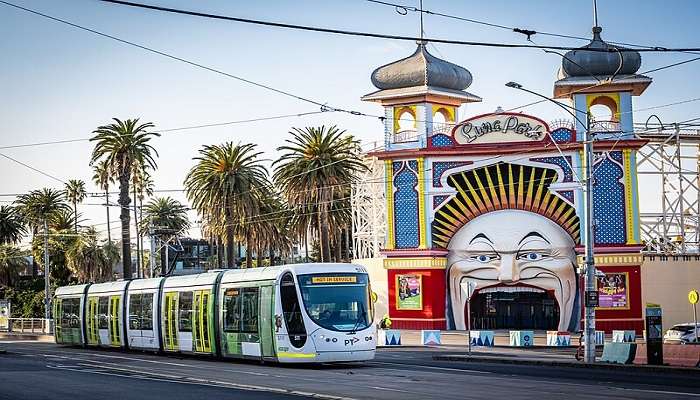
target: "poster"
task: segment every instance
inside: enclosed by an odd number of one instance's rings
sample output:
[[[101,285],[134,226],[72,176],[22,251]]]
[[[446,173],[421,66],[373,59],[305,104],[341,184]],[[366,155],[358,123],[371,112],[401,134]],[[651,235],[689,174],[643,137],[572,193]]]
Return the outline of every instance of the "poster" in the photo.
[[[416,274],[396,275],[396,306],[397,310],[422,310],[422,283],[421,276]]]
[[[628,298],[628,292],[629,280],[627,272],[616,272],[614,273],[605,273],[604,276],[597,277],[597,288],[599,296],[599,309],[629,309]]]

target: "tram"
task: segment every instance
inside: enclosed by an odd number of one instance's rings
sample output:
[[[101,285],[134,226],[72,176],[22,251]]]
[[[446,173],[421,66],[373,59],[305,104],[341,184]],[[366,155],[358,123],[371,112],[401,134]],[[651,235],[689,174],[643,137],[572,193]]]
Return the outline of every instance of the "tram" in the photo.
[[[286,363],[320,363],[370,360],[374,358],[377,340],[371,288],[367,271],[363,266],[348,264],[295,264],[258,268],[217,271],[193,275],[68,286],[56,288],[53,304],[56,343],[94,348],[105,347],[172,353],[200,354],[229,359],[247,359]]]

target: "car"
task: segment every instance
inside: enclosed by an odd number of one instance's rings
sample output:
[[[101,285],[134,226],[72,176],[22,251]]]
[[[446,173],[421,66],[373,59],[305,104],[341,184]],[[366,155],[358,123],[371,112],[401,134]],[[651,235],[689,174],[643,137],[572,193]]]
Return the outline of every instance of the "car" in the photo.
[[[684,323],[682,324],[676,324],[665,333],[663,340],[664,344],[677,344],[698,343],[698,333],[700,333],[700,323],[698,323],[696,328],[695,323]]]

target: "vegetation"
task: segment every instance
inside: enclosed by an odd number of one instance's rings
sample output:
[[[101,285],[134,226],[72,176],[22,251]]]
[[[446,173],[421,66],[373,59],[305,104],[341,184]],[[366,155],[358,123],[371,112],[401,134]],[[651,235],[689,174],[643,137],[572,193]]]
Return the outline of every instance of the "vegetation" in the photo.
[[[91,159],[91,166],[103,160],[119,182],[119,194],[118,203],[120,207],[123,275],[126,279],[131,277],[131,254],[130,219],[129,206],[131,202],[129,194],[129,189],[132,173],[138,168],[144,168],[145,165],[155,170],[156,166],[155,158],[158,154],[154,147],[148,142],[155,136],[160,136],[160,134],[146,131],[155,126],[151,122],[139,124],[139,119],[128,119],[124,121],[114,118],[114,123],[98,127],[94,132],[95,136],[89,140],[96,142]]]
[[[187,217],[188,208],[170,197],[158,197],[153,199],[145,206],[141,223],[141,231],[148,231],[150,226],[159,230],[166,229],[172,233],[163,235],[162,239],[167,240],[166,237],[175,236],[182,236],[183,232],[190,228],[190,223]],[[167,266],[165,264],[165,255],[166,247],[161,247],[161,271],[167,271]]]
[[[336,253],[339,252],[342,233],[349,225],[349,207],[339,207],[337,203],[346,200],[345,205],[349,205],[350,186],[354,183],[358,172],[366,169],[360,156],[359,142],[335,126],[328,127],[322,126],[302,129],[294,128],[290,133],[293,138],[286,140],[287,145],[277,148],[284,153],[275,163],[274,182],[280,187],[288,203],[294,205],[299,211],[295,220],[297,224],[295,231],[300,234],[310,230],[317,233],[317,240],[321,247],[320,262],[327,262],[331,260],[331,241],[336,243]],[[316,217],[314,221],[306,216]]]
[[[105,196],[105,204],[107,220],[106,222],[107,228],[107,239],[111,244],[111,226],[110,215],[109,192],[110,183],[114,183],[114,179],[109,168],[109,166],[105,160],[101,160],[93,165],[93,171],[94,173],[92,179],[95,184],[102,190],[104,190]]]
[[[16,208],[8,205],[0,206],[0,244],[15,244],[20,242],[23,236],[27,233],[24,220]]]
[[[228,268],[235,268],[234,245],[235,236],[245,237],[248,256],[246,263],[249,268],[253,265],[250,254],[253,244],[252,225],[254,216],[258,214],[264,199],[268,198],[269,184],[266,170],[258,157],[261,153],[256,151],[256,144],[235,144],[228,142],[221,145],[204,146],[199,152],[199,156],[194,158],[197,162],[187,175],[184,183],[187,197],[193,207],[202,215],[208,231],[219,237],[223,235],[226,246],[226,263]]]
[[[78,219],[77,204],[82,202],[86,198],[87,194],[85,187],[85,181],[72,179],[66,183],[65,188],[65,195],[68,201],[73,204],[74,226],[74,233],[78,234]]]

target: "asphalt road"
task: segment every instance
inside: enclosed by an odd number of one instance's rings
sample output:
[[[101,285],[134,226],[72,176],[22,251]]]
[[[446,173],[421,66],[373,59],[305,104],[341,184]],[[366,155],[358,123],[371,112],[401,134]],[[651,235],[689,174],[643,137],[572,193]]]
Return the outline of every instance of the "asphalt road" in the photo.
[[[285,367],[250,363],[223,362],[204,358],[163,356],[145,353],[79,349],[34,342],[0,342],[6,353],[0,355],[0,399],[150,399],[191,399],[195,398],[232,399],[296,399],[304,397],[335,399],[493,399],[598,399],[602,397],[620,399],[685,399],[700,398],[700,375],[648,372],[636,372],[505,364],[434,361],[431,357],[438,352],[458,353],[457,349],[381,349],[375,360],[367,363],[326,366]]]

